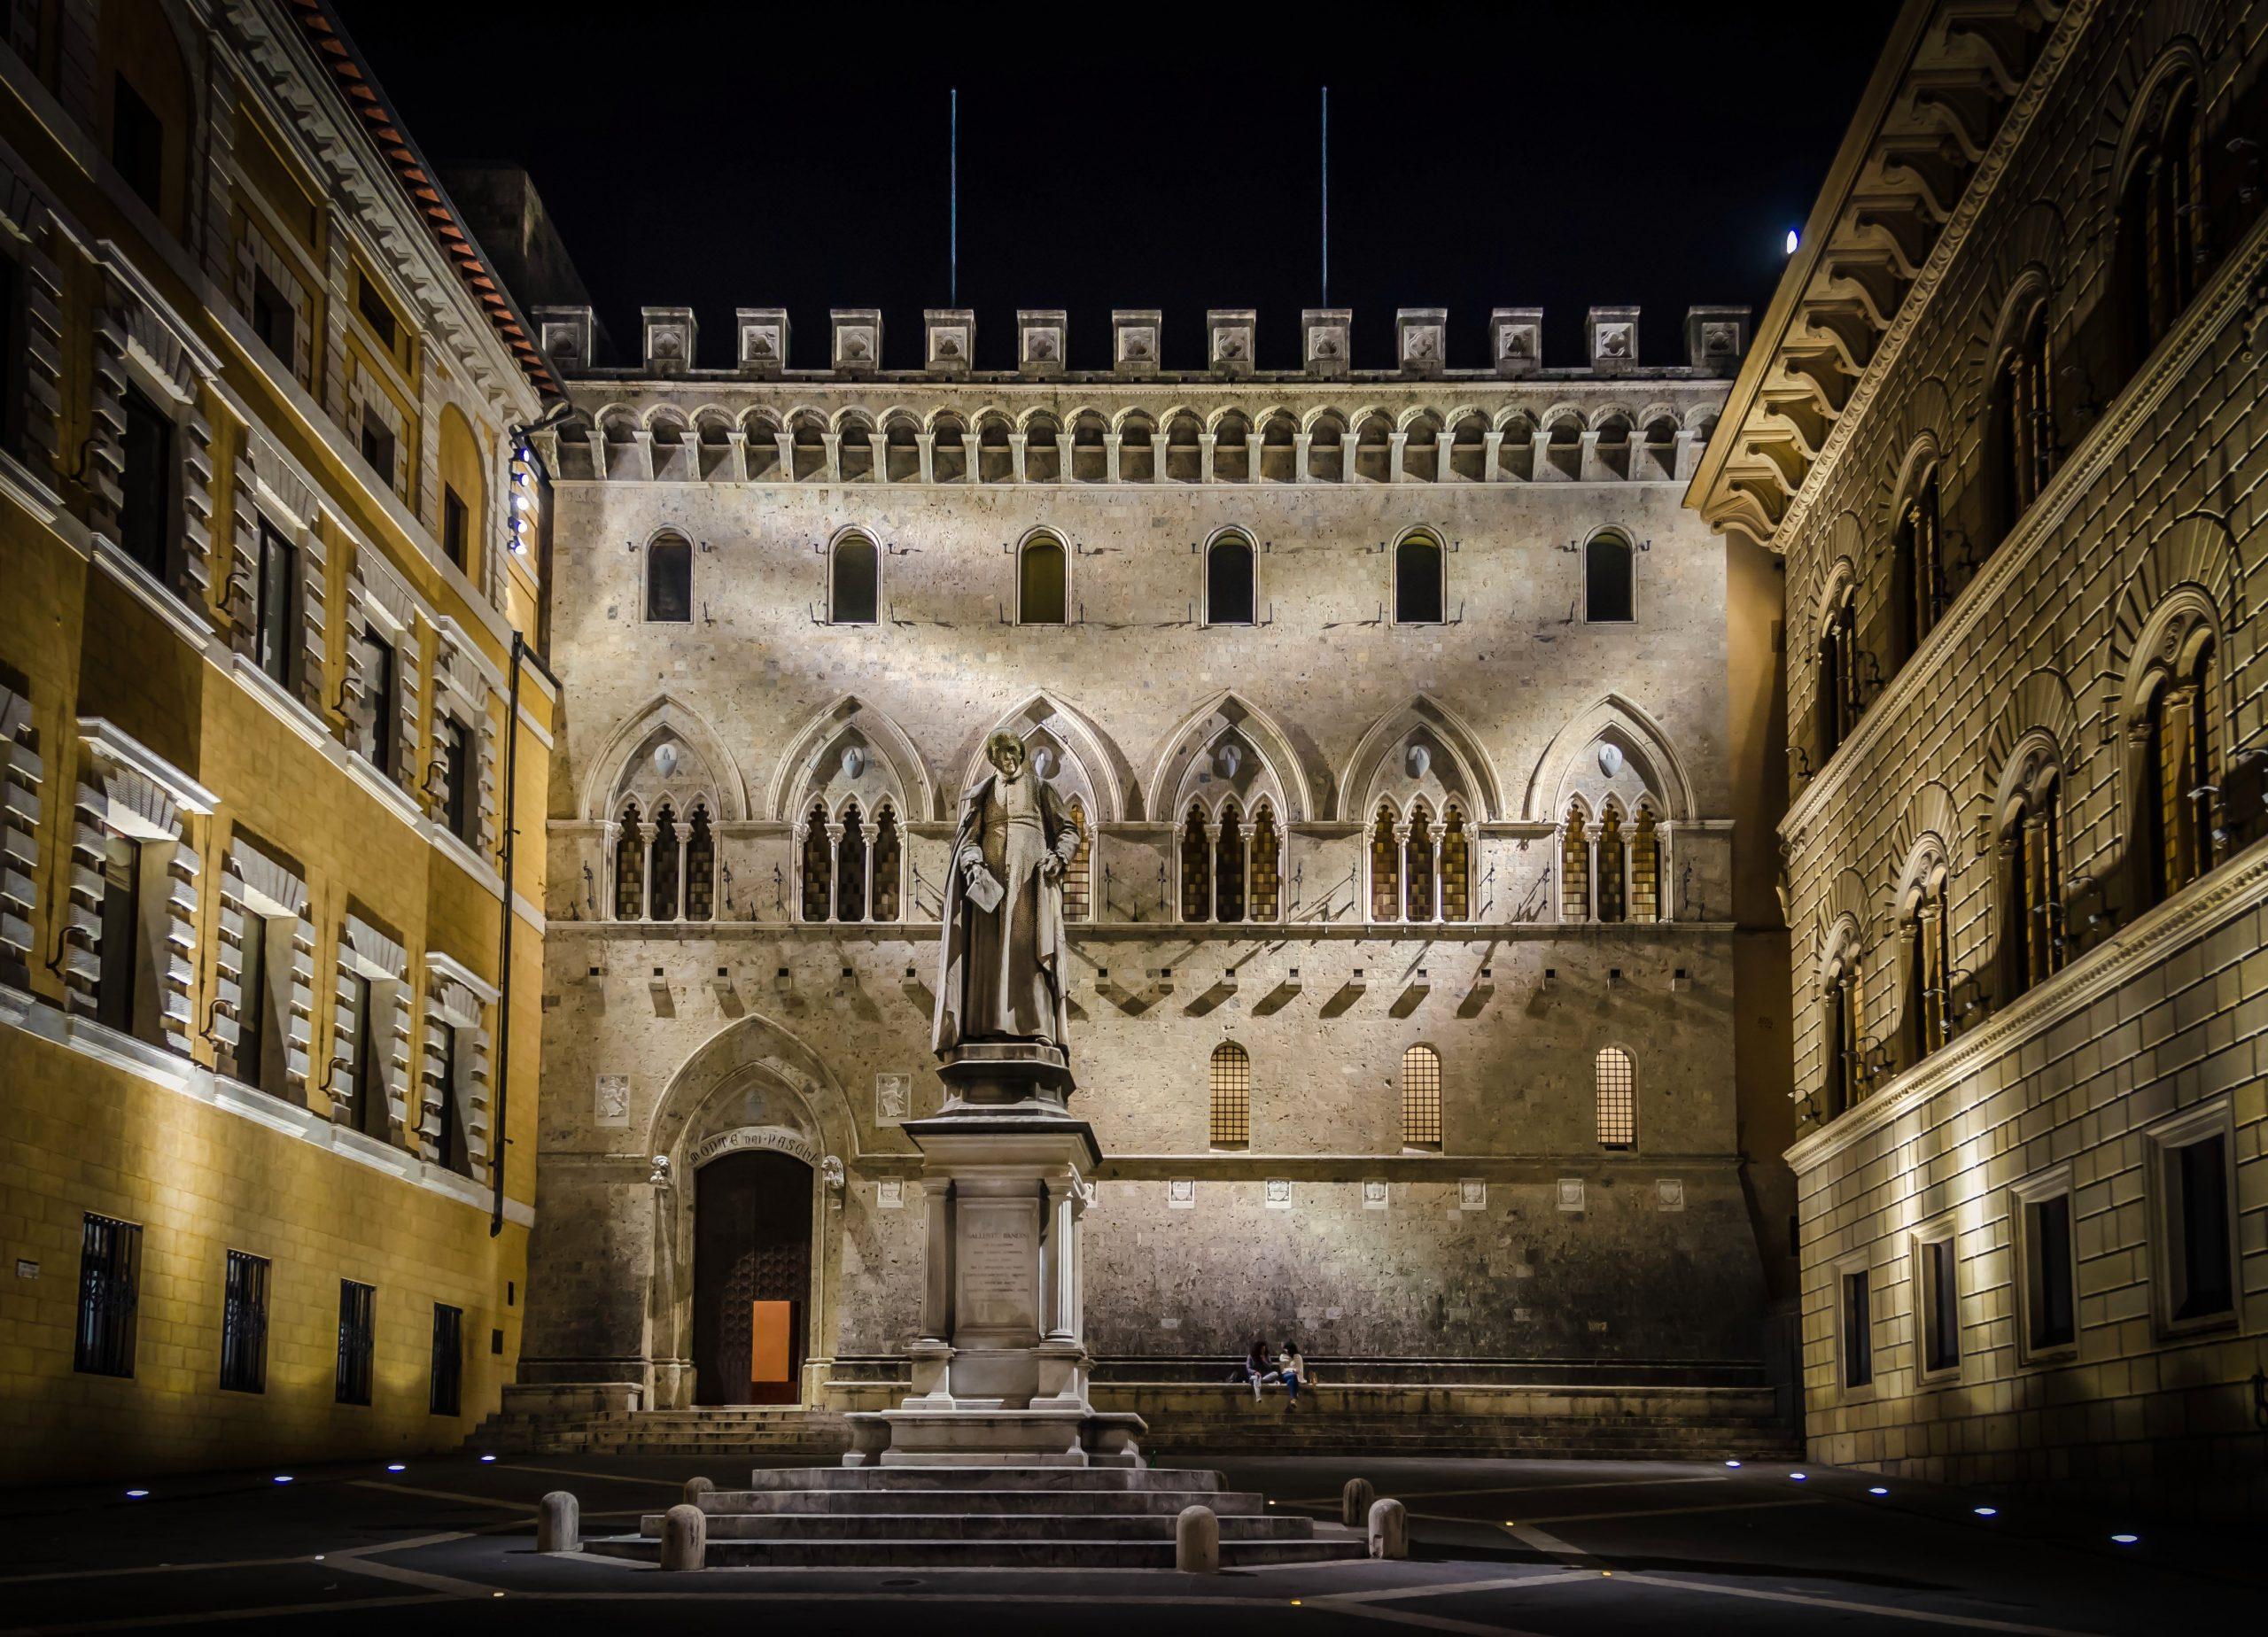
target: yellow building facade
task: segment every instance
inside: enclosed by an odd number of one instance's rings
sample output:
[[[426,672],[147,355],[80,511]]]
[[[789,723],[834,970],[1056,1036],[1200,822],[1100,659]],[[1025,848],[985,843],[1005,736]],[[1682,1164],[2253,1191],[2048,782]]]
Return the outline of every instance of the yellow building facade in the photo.
[[[11,1266],[0,1319],[0,1482],[450,1447],[492,1408],[516,1366],[533,1188],[544,889],[540,824],[514,850],[513,816],[542,813],[557,691],[536,655],[541,489],[517,430],[540,419],[550,378],[462,225],[324,7],[287,0],[221,5],[87,0],[19,7],[0,49],[0,311],[6,321],[0,451],[0,1212]]]

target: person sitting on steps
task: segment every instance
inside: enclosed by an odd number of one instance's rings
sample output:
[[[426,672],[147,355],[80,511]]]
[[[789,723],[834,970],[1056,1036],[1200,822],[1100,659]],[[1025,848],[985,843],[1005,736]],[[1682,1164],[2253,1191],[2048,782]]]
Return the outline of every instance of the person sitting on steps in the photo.
[[[1280,1378],[1287,1392],[1287,1409],[1297,1410],[1299,1389],[1303,1384],[1311,1385],[1311,1379],[1297,1339],[1288,1339],[1277,1362],[1276,1378]]]
[[[1250,1382],[1255,1401],[1261,1400],[1262,1385],[1278,1380],[1278,1374],[1270,1368],[1267,1346],[1263,1338],[1255,1337],[1251,1343],[1246,1360],[1231,1376],[1231,1381],[1237,1383]]]

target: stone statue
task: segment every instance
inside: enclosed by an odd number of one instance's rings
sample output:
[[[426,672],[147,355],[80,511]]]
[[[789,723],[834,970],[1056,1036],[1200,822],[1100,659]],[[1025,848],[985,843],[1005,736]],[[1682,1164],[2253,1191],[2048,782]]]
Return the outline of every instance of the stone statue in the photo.
[[[1081,835],[1053,792],[1032,774],[1024,744],[1001,731],[990,736],[984,752],[993,770],[964,794],[945,889],[933,1046],[940,1054],[969,1041],[1042,1043],[1068,1053],[1062,881]]]

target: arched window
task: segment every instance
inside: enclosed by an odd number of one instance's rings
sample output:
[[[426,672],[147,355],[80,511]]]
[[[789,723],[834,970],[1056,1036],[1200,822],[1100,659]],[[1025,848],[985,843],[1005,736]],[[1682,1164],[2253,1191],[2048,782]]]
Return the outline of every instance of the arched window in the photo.
[[[1052,539],[1042,536],[1027,543],[1020,557],[1018,619],[1021,625],[1060,625],[1066,622],[1067,597],[1066,562],[1062,547]]]
[[[1596,919],[1602,922],[1623,922],[1627,917],[1626,850],[1621,811],[1612,802],[1604,808],[1597,840],[1596,873]]]
[[[1250,839],[1250,888],[1251,919],[1257,922],[1274,922],[1279,919],[1281,890],[1280,840],[1271,806],[1264,801],[1255,808]]]
[[[1371,844],[1371,918],[1373,922],[1389,922],[1400,919],[1400,844],[1396,835],[1396,823],[1391,805],[1382,803],[1375,815]]]
[[[1634,1064],[1628,1053],[1618,1047],[1602,1048],[1595,1057],[1595,1083],[1597,1142],[1603,1149],[1627,1150],[1635,1146],[1636,1113]]]
[[[805,818],[802,846],[801,886],[802,919],[808,923],[827,921],[833,899],[833,845],[828,834],[828,819],[824,805],[815,803]]]
[[[1845,586],[1827,621],[1819,640],[1815,704],[1822,766],[1855,729],[1858,715],[1857,695],[1856,590]]]
[[[1402,539],[1395,548],[1394,618],[1397,624],[1438,624],[1443,621],[1445,606],[1444,555],[1440,545],[1429,536],[1416,533]]]
[[[1586,619],[1594,623],[1624,623],[1635,620],[1634,553],[1629,543],[1619,534],[1608,532],[1592,539],[1585,548]]]
[[[1893,539],[1893,596],[1899,621],[1897,662],[1901,664],[1930,633],[1946,600],[1940,545],[1938,469],[1933,461],[1899,508]]]
[[[1212,1050],[1209,1065],[1209,1096],[1208,1141],[1216,1148],[1241,1148],[1248,1145],[1250,1136],[1251,1073],[1248,1054],[1242,1046],[1233,1041],[1223,1041]]]
[[[835,919],[847,923],[862,922],[866,917],[868,843],[863,815],[855,803],[846,806],[840,818],[840,837],[836,843]]]
[[[1224,803],[1216,828],[1215,842],[1214,919],[1223,922],[1240,922],[1246,919],[1246,833],[1235,802]]]
[[[696,803],[691,811],[685,852],[685,881],[686,918],[701,921],[715,918],[715,865],[714,843],[710,818],[704,804]]]
[[[677,919],[680,868],[680,837],[672,808],[665,801],[656,809],[649,855],[648,918],[654,920]]]
[[[2025,779],[2003,819],[1999,840],[2001,994],[2010,1000],[2061,968],[2064,946],[2061,889],[2062,862],[2058,808],[2060,779],[2050,768]]]
[[[643,919],[645,910],[644,865],[645,851],[637,804],[633,801],[625,806],[620,818],[615,852],[615,886],[614,912],[617,920]]]
[[[1404,844],[1406,894],[1405,919],[1411,923],[1429,923],[1435,919],[1435,850],[1429,814],[1421,803],[1412,808]]]
[[[878,601],[879,561],[874,542],[856,534],[843,538],[834,547],[831,582],[830,619],[835,624],[873,624],[877,618]]]
[[[903,845],[896,811],[886,803],[878,808],[870,854],[870,918],[880,924],[899,920]]]
[[[2014,337],[2000,361],[1993,384],[1991,434],[1996,452],[1996,481],[2000,502],[2000,532],[2011,529],[2042,492],[2055,467],[2055,435],[2046,297],[2036,300],[2014,330]]]
[[[1460,924],[1471,919],[1471,885],[1470,845],[1463,812],[1453,804],[1444,808],[1439,867],[1441,920]]]
[[[1255,619],[1254,559],[1252,546],[1241,537],[1231,535],[1216,539],[1207,553],[1206,620],[1208,625],[1252,625]]]
[[[1941,860],[1930,866],[1907,901],[1900,922],[1906,977],[1906,995],[1900,1041],[1903,1061],[1911,1066],[1948,1043],[1951,1037],[1949,873]]]
[[[2159,96],[2144,113],[2121,191],[2114,258],[2115,299],[2122,314],[2126,370],[2137,369],[2180,316],[2196,293],[2210,257],[2204,170],[2205,155],[2194,85],[2183,82]]]
[[[1401,1113],[1402,1146],[1440,1148],[1443,1140],[1442,1111],[1442,1078],[1441,1059],[1430,1046],[1412,1043],[1402,1054],[1401,1071]]]
[[[1823,1090],[1823,1119],[1832,1120],[1852,1106],[1860,1096],[1864,1005],[1860,950],[1854,933],[1848,936],[1837,959],[1829,970],[1826,996],[1825,1070]]]
[[[1590,919],[1589,869],[1589,840],[1587,820],[1580,803],[1572,804],[1565,818],[1562,857],[1561,920],[1578,921]]]
[[[1064,915],[1067,921],[1082,922],[1090,919],[1091,912],[1091,860],[1093,838],[1082,798],[1074,793],[1067,803],[1067,816],[1080,838],[1066,869],[1063,881]]]
[[[1210,919],[1212,904],[1211,845],[1202,809],[1193,803],[1186,813],[1181,843],[1182,919],[1192,923]]]
[[[2139,728],[2140,773],[2137,781],[2144,865],[2141,879],[2143,907],[2158,903],[2210,870],[2217,861],[2216,800],[2222,774],[2213,727],[2216,712],[2215,649],[2210,638],[2200,645],[2178,672],[2163,673],[2152,687]]]
[[[1629,846],[1630,919],[1649,923],[1663,919],[1661,861],[1658,818],[1650,803],[1640,802]]]
[[[648,548],[646,568],[646,620],[656,623],[689,623],[692,618],[692,570],[690,544],[678,536],[665,536],[654,541]]]

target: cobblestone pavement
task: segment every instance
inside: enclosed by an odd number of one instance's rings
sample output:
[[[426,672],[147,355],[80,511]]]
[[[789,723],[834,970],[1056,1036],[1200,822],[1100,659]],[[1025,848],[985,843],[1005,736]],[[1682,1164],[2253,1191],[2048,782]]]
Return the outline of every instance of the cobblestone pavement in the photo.
[[[625,1531],[674,1499],[694,1458],[449,1456],[303,1470],[152,1478],[141,1496],[122,1485],[0,1493],[0,1633],[288,1630],[315,1618],[329,1633],[622,1630],[851,1633],[944,1620],[946,1629],[1056,1633],[1379,1633],[1382,1627],[1549,1637],[1612,1633],[2104,1633],[2257,1631],[2268,1565],[2232,1531],[2056,1510],[2043,1504],[1787,1464],[1293,1458],[1219,1462],[1234,1485],[1328,1516],[1345,1478],[1362,1474],[1411,1510],[1410,1561],[1270,1568],[1200,1578],[1164,1571],[718,1570],[679,1575],[599,1557],[536,1556],[531,1521],[540,1495],[560,1487],[579,1496],[586,1535]],[[730,1488],[734,1474],[711,1462],[706,1474]]]

